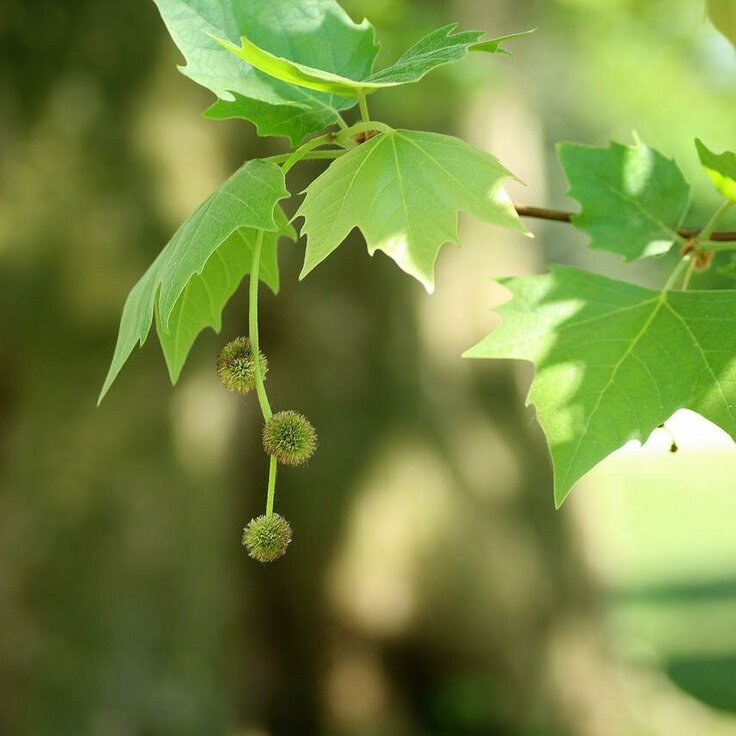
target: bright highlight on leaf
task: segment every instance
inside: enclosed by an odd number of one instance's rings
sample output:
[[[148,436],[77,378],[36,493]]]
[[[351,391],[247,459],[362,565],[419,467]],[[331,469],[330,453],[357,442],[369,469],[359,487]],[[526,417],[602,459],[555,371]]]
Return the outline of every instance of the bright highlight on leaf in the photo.
[[[485,221],[526,233],[503,187],[503,180],[513,175],[493,157],[454,137],[425,132],[395,130],[376,136],[334,161],[327,170],[307,187],[306,196],[296,215],[305,217],[302,231],[307,235],[306,256],[301,278],[305,276],[337,248],[354,227],[358,227],[364,235],[370,255],[379,249],[390,256],[402,270],[418,279],[430,293],[434,287],[434,265],[440,249],[445,242],[457,243],[457,220],[459,210],[468,212]]]
[[[502,280],[514,297],[497,310],[505,318],[501,326],[464,355],[473,358],[507,358],[531,361],[537,367],[527,402],[536,406],[537,417],[547,437],[554,468],[556,505],[560,506],[575,483],[604,458],[630,440],[645,441],[651,432],[680,408],[689,408],[719,426],[736,439],[736,291],[656,291],[568,267],[553,266],[550,274]]]
[[[214,41],[214,37],[236,41],[245,35],[260,47],[296,62],[312,65],[334,74],[360,78],[370,75],[378,49],[372,27],[366,20],[356,25],[335,0],[159,0],[155,0],[169,33],[188,63],[180,69],[184,74],[213,92],[220,99],[207,113],[214,118],[243,117],[256,124],[259,135],[284,135],[296,146],[307,133],[320,130],[336,122],[339,111],[349,109],[356,100],[307,90],[278,80],[243,62]]]
[[[461,60],[471,51],[508,54],[501,46],[501,42],[528,34],[528,31],[481,41],[484,31],[453,32],[458,26],[454,23],[434,31],[419,41],[400,57],[393,65],[378,72],[360,77],[351,77],[335,73],[325,68],[307,64],[270,52],[245,35],[241,39],[241,47],[221,38],[215,39],[225,48],[257,69],[281,81],[313,90],[349,97],[375,92],[379,89],[417,82],[435,67]]]
[[[729,151],[720,154],[716,154],[707,148],[700,139],[696,139],[695,143],[701,163],[709,177],[718,191],[731,201],[736,201],[736,155]]]
[[[222,309],[250,267],[257,229],[265,230],[261,277],[273,290],[278,290],[278,273],[276,257],[276,243],[279,235],[293,236],[293,232],[278,205],[279,200],[289,197],[281,169],[273,164],[261,161],[251,161],[244,165],[204,201],[180,227],[148,270],[130,292],[124,307],[116,346],[111,365],[100,395],[100,402],[136,345],[145,343],[155,314],[158,331],[172,382],[176,382],[191,346],[199,333],[208,326],[220,331]]]
[[[582,211],[573,217],[573,224],[592,237],[590,247],[616,253],[629,260],[658,255],[668,252],[678,237],[677,232],[688,209],[690,197],[690,188],[677,164],[638,141],[633,147],[612,142],[608,148],[600,148],[571,143],[560,143],[557,148],[560,161],[570,184],[569,195],[580,202]]]

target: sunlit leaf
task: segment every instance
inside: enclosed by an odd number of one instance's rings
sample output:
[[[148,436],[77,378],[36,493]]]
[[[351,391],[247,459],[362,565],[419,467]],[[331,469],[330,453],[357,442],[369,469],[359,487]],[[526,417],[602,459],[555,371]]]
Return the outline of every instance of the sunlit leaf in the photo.
[[[244,35],[271,53],[341,75],[362,77],[370,74],[378,50],[372,26],[366,21],[355,24],[334,0],[169,0],[155,0],[170,35],[188,62],[181,69],[184,74],[213,92],[220,99],[209,113],[213,117],[243,117],[254,122],[260,135],[283,135],[289,137],[294,145],[298,144],[306,133],[319,130],[336,121],[338,112],[354,105],[356,100],[307,90],[280,81],[243,62],[215,41],[214,36],[236,42]]]
[[[155,310],[161,333],[176,335],[177,344],[173,348],[170,339],[164,348],[172,377],[177,378],[184,360],[198,331],[209,325],[219,329],[219,315],[215,315],[218,305],[223,306],[236,287],[235,279],[238,273],[242,277],[250,268],[250,241],[248,233],[238,234],[244,228],[265,230],[273,233],[288,231],[283,213],[279,214],[278,201],[288,196],[282,171],[277,165],[262,161],[250,161],[245,164],[203,202],[181,226],[148,270],[130,292],[124,307],[116,346],[110,368],[100,395],[101,401],[136,345],[143,345],[149,334]],[[273,288],[279,288],[274,269],[266,265],[262,277]],[[224,266],[211,258],[224,244]],[[196,279],[186,297],[182,299],[192,279]],[[206,308],[202,306],[206,295],[211,299]]]
[[[406,272],[419,280],[429,292],[433,290],[435,261],[442,245],[447,242],[457,243],[457,220],[460,209],[485,221],[525,232],[503,187],[503,180],[513,175],[493,157],[454,137],[425,132],[397,130],[376,136],[334,161],[329,168],[307,187],[306,196],[296,216],[304,216],[303,232],[308,236],[302,278],[337,248],[352,229],[358,227],[363,232],[371,256],[377,249],[385,252]]]
[[[736,155],[729,151],[720,154],[716,154],[707,148],[699,138],[695,142],[701,163],[709,177],[718,191],[731,201],[736,201]]]
[[[691,408],[736,438],[736,291],[655,291],[572,268],[556,266],[546,275],[508,279],[502,282],[511,292],[514,298],[497,310],[503,317],[503,324],[467,353],[465,357],[522,359],[535,363],[535,375],[528,398],[545,433],[554,465],[556,505],[560,505],[578,480],[603,459],[630,440],[645,441],[652,431],[680,408]]]
[[[433,69],[442,65],[462,60],[469,51],[508,54],[501,46],[502,42],[524,35],[529,31],[481,41],[484,31],[454,32],[457,23],[442,27],[423,38],[408,50],[392,65],[376,73],[352,77],[345,74],[339,74],[319,65],[299,63],[290,57],[285,57],[268,51],[257,43],[253,37],[242,36],[240,47],[225,39],[217,39],[222,46],[257,69],[277,79],[300,87],[348,97],[374,92],[379,89],[417,82]]]
[[[582,211],[573,217],[573,224],[592,237],[591,247],[616,253],[629,260],[662,254],[670,250],[677,237],[677,231],[689,207],[690,188],[677,164],[646,145],[639,142],[632,146],[613,143],[606,149],[571,143],[558,143],[558,154],[570,185],[569,194],[580,202]]]

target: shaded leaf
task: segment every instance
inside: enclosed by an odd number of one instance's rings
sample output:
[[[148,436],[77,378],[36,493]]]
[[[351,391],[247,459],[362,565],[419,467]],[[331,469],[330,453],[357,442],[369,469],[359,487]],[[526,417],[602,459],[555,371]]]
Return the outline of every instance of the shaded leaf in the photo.
[[[251,228],[240,228],[230,235],[209,258],[202,272],[193,276],[176,302],[170,315],[168,330],[163,329],[157,310],[157,329],[172,383],[176,383],[190,350],[199,334],[208,327],[220,333],[222,311],[244,277],[251,273],[253,248],[259,231]],[[283,235],[294,239],[295,233],[287,223],[282,210],[277,208],[277,219],[281,228],[279,232],[264,232],[259,273],[260,278],[276,294],[279,289],[279,277],[277,257],[277,240]]]
[[[145,343],[156,311],[162,332],[171,332],[171,320],[178,302],[192,278],[204,272],[213,254],[241,228],[257,228],[273,232],[286,230],[285,217],[277,208],[278,201],[288,196],[282,171],[277,165],[263,161],[250,161],[245,164],[203,202],[182,225],[130,293],[124,307],[112,362],[99,397],[101,401],[136,345]],[[187,333],[194,342],[193,325],[202,324],[201,329],[212,322],[212,310],[208,315],[202,311],[201,301],[206,285],[221,292],[212,294],[213,302],[225,303],[234,289],[231,278],[222,278],[213,262],[210,273],[193,286],[197,300],[185,300],[176,315],[177,325],[183,320],[189,323]],[[186,356],[188,349],[177,348],[169,366],[172,377],[180,371],[179,356]],[[234,269],[248,268],[248,256],[242,254]],[[271,271],[271,287],[278,285]],[[247,247],[248,239],[243,239],[242,247]],[[270,277],[266,267],[263,279]],[[189,307],[197,314],[189,315]],[[233,252],[228,248],[228,258]],[[219,328],[219,316],[215,324]]]
[[[501,46],[502,42],[524,35],[530,31],[505,36],[480,42],[484,31],[472,31],[452,33],[458,24],[454,23],[436,30],[420,40],[408,50],[392,65],[376,73],[353,77],[336,73],[318,65],[298,63],[291,58],[272,53],[263,48],[252,37],[242,36],[240,47],[225,39],[217,39],[222,46],[254,67],[277,79],[300,87],[348,97],[374,92],[379,89],[417,82],[430,71],[442,65],[462,60],[471,51],[508,54]]]
[[[180,69],[184,74],[213,92],[220,100],[216,106],[216,117],[243,117],[254,122],[260,135],[286,135],[296,146],[306,133],[319,130],[336,121],[338,112],[352,107],[356,101],[296,87],[273,78],[245,63],[226,50],[214,40],[213,36],[237,41],[244,35],[272,53],[301,63],[312,64],[334,73],[350,76],[369,75],[378,49],[374,39],[374,30],[368,22],[354,23],[334,0],[220,0],[154,0],[172,38],[188,62]],[[292,119],[288,107],[293,107],[296,120]],[[271,105],[281,108],[273,112]]]
[[[590,247],[616,253],[628,260],[658,255],[669,251],[678,237],[677,232],[689,206],[690,188],[677,164],[646,145],[638,142],[632,146],[611,143],[608,148],[600,148],[571,143],[560,143],[557,148],[560,161],[570,184],[569,194],[580,202],[582,211],[572,218],[572,223],[592,237]]]
[[[525,232],[501,182],[512,175],[494,157],[456,138],[434,133],[396,130],[378,135],[335,160],[328,169],[307,187],[306,196],[295,217],[304,216],[303,232],[307,235],[305,262],[300,278],[305,276],[339,246],[353,228],[358,227],[363,232],[371,256],[377,249],[385,252],[407,273],[415,277],[431,292],[434,286],[434,265],[440,249],[445,242],[457,243],[457,220],[459,210],[466,211],[485,221]]]
[[[572,268],[556,266],[546,275],[508,279],[501,282],[510,290],[514,298],[497,310],[503,317],[503,324],[464,355],[473,358],[507,358],[531,361],[537,367],[527,402],[534,405],[549,445],[554,468],[556,505],[561,505],[573,485],[595,465],[630,440],[645,441],[651,432],[681,407],[696,411],[736,438],[736,291],[655,291]]]

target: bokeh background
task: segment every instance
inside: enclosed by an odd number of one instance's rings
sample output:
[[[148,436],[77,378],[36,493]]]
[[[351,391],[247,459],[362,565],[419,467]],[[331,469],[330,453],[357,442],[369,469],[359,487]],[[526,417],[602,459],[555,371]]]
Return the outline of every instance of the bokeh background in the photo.
[[[550,468],[542,436],[523,400],[531,375],[528,365],[460,360],[459,354],[495,325],[491,308],[506,297],[492,276],[541,272],[548,261],[563,261],[643,283],[661,283],[673,264],[666,259],[631,265],[585,250],[583,237],[568,226],[533,222],[534,242],[463,218],[461,249],[446,247],[439,258],[437,292],[431,297],[380,254],[371,260],[356,236],[304,282],[297,282],[303,246],[281,247],[282,294],[263,296],[262,339],[270,360],[269,390],[276,406],[300,408],[320,430],[321,449],[306,469],[282,472],[277,503],[296,531],[287,557],[265,568],[248,560],[240,545],[241,526],[263,508],[267,464],[260,448],[258,406],[222,391],[212,366],[220,345],[245,329],[246,296],[243,289],[229,305],[222,335],[202,335],[177,387],[171,389],[155,338],[135,354],[100,409],[94,404],[112,352],[123,298],[183,218],[245,158],[282,151],[286,142],[258,140],[248,122],[210,122],[199,116],[212,97],[175,71],[179,58],[151,1],[2,0],[0,11],[0,734],[11,736],[476,736],[505,733],[525,736],[736,735],[736,451],[720,431],[684,412],[670,422],[681,452],[669,455],[669,435],[657,431],[645,448],[625,448],[588,476],[559,513],[553,510]],[[344,4],[356,19],[366,14],[379,29],[385,62],[426,32],[453,20],[497,34],[538,26],[535,35],[513,42],[514,58],[476,58],[436,71],[420,85],[372,98],[374,115],[392,124],[457,134],[497,155],[528,185],[510,188],[519,202],[571,208],[553,148],[561,138],[597,144],[639,136],[677,159],[696,188],[689,225],[701,224],[715,202],[691,144],[697,134],[717,151],[736,146],[736,62],[732,47],[709,26],[700,0],[375,0],[367,6],[351,0]],[[305,165],[290,175],[294,192],[320,169]],[[728,287],[713,269],[694,286]]]

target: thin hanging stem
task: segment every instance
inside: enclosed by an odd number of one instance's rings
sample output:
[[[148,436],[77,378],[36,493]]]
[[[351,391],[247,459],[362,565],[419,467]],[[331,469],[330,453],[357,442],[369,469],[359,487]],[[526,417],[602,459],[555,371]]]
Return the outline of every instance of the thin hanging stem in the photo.
[[[249,290],[249,336],[254,363],[254,369],[256,384],[256,391],[263,416],[266,421],[271,418],[272,412],[264,385],[264,379],[260,356],[258,325],[258,299],[260,262],[264,230],[258,230],[253,251]]]
[[[266,511],[266,516],[270,516],[273,514],[275,499],[276,479],[277,475],[278,463],[276,457],[270,455],[268,485]]]
[[[260,263],[263,238],[263,230],[258,231],[253,251],[249,290],[249,336],[253,358],[257,395],[264,421],[268,421],[273,414],[265,388],[263,372],[261,361],[258,326],[258,299]],[[270,456],[266,516],[271,516],[273,512],[278,465],[275,456]]]

